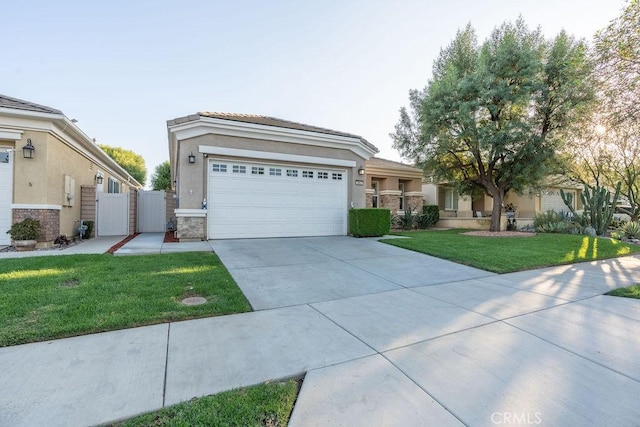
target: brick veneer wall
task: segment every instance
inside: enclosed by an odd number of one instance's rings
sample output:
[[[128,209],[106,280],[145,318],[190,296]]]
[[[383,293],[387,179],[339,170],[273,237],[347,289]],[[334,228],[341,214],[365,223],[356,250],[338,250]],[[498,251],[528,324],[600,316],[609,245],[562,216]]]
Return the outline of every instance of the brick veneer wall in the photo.
[[[400,200],[398,195],[385,194],[378,197],[381,199],[381,207],[387,208],[391,210],[391,212],[395,213],[399,208]]]
[[[206,239],[205,232],[205,217],[177,217],[177,238],[181,241],[198,241]]]
[[[366,200],[365,207],[368,208],[372,208],[373,206],[373,194],[367,193],[366,196]]]
[[[408,208],[409,208],[413,211],[417,211],[418,213],[422,213],[423,200],[423,196],[406,196],[405,199],[406,204]]]
[[[12,214],[13,223],[19,222],[27,218],[31,218],[39,221],[41,225],[41,233],[39,238],[37,239],[39,243],[45,243],[45,247],[48,243],[52,243],[60,234],[60,211],[53,209],[13,209]]]

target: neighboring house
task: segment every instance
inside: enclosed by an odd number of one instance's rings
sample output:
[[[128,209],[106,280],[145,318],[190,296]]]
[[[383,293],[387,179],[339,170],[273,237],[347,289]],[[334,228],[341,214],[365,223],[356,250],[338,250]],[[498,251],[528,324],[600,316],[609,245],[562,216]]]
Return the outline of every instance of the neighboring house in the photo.
[[[38,219],[42,226],[42,233],[38,243],[39,247],[51,245],[55,238],[60,235],[73,236],[78,234],[77,229],[80,219],[95,219],[95,192],[128,192],[130,188],[139,188],[140,184],[118,165],[69,119],[60,110],[5,96],[0,94],[0,245],[10,245],[10,237],[6,232],[12,224],[28,217]],[[92,200],[82,200],[83,187],[89,187]],[[81,209],[84,203],[89,217],[81,217]]]
[[[200,112],[196,114],[167,121],[171,174],[176,193],[176,206],[177,237],[182,241],[208,239],[339,235],[347,234],[347,212],[350,207],[360,208],[365,206],[365,162],[379,150],[360,136],[259,115]]]
[[[421,212],[423,203],[422,180],[423,173],[422,169],[401,163],[379,158],[373,157],[366,161],[366,206],[370,208],[388,208],[394,213],[408,209]]]
[[[423,181],[422,187],[425,203],[439,206],[441,219],[438,225],[444,227],[489,229],[493,203],[493,199],[485,194],[474,197],[458,195],[453,185],[445,183],[436,183],[430,176]],[[512,192],[508,192],[504,200],[504,205],[513,205],[518,227],[522,227],[533,223],[534,217],[538,214],[551,210],[558,212],[569,210],[562,200],[560,189],[571,198],[575,210],[582,210],[581,194],[583,186],[560,176],[550,176],[542,184],[542,189],[528,194],[518,195]],[[501,227],[506,228],[506,221],[503,216]]]

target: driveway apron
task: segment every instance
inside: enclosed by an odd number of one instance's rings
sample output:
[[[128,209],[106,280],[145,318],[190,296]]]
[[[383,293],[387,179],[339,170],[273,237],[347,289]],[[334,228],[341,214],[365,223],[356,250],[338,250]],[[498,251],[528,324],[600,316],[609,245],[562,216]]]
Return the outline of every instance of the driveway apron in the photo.
[[[494,276],[488,272],[383,244],[374,239],[361,239],[340,236],[336,237],[230,240],[216,241],[212,243],[213,248],[247,297],[254,310],[261,310],[333,300],[406,288],[444,283],[454,278],[459,280]]]

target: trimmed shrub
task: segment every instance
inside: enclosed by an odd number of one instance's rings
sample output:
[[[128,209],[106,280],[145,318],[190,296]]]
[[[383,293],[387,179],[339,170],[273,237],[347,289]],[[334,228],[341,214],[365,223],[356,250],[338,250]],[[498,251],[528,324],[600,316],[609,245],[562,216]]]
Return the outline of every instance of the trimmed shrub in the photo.
[[[391,214],[389,209],[369,208],[363,208],[361,209],[349,209],[349,226],[351,234],[355,237],[375,237],[384,235],[390,232]]]
[[[415,222],[420,229],[426,229],[434,226],[439,220],[439,205],[423,205],[421,214],[417,215]]]

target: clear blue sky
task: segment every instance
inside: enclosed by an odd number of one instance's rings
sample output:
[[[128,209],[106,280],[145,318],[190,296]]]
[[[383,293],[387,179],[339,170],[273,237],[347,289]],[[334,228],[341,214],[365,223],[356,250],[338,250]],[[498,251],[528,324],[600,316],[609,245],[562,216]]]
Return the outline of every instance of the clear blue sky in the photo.
[[[150,175],[156,165],[168,159],[166,120],[202,111],[215,111],[260,114],[359,134],[380,148],[380,156],[399,161],[388,134],[393,131],[400,106],[407,105],[409,89],[424,87],[430,77],[433,59],[469,21],[483,41],[504,20],[515,20],[521,13],[530,28],[539,26],[549,38],[564,29],[574,36],[591,40],[594,33],[620,14],[624,0],[436,0],[211,1],[191,2],[169,1],[4,1],[0,14],[2,25],[0,93],[60,109],[84,131],[100,143],[127,148],[144,156]]]

